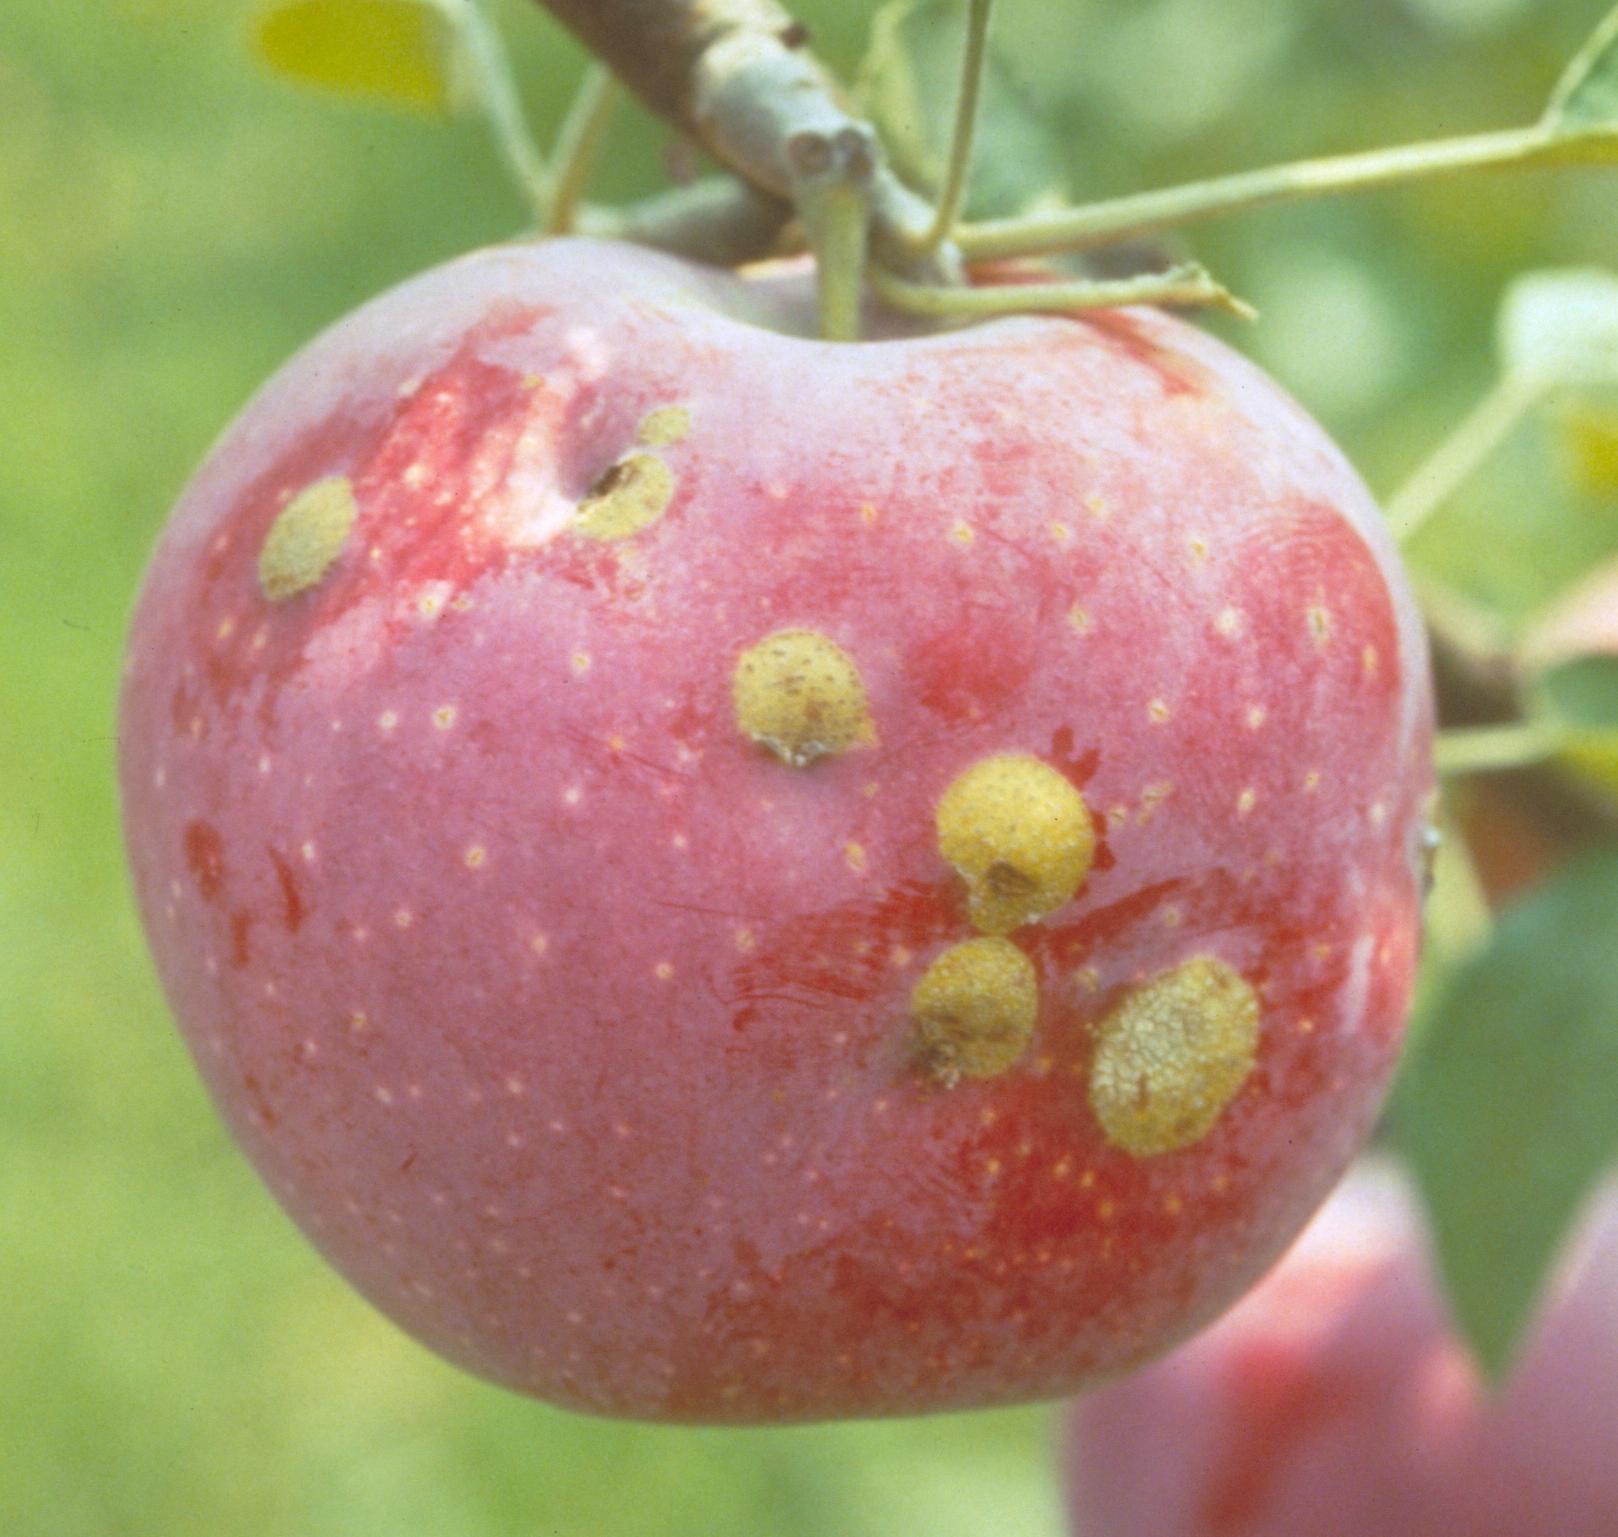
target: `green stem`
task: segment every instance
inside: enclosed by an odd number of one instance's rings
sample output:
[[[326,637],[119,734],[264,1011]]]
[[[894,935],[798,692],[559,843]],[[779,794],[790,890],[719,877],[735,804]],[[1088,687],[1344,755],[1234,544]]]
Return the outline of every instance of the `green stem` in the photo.
[[[955,234],[961,250],[970,258],[979,260],[1091,248],[1273,203],[1372,189],[1426,178],[1478,170],[1525,166],[1554,156],[1567,141],[1547,127],[1538,126],[1276,166],[1183,186],[1118,198],[1073,209],[964,225]]]
[[[1037,311],[1068,312],[1142,304],[1214,306],[1249,319],[1255,313],[1198,266],[1182,266],[1167,272],[1111,281],[1080,280],[1045,284],[1013,284],[977,287],[957,287],[909,282],[879,268],[872,268],[871,282],[882,299],[893,307],[913,314],[942,319],[957,319]]]
[[[1447,777],[1469,774],[1510,770],[1532,765],[1556,754],[1566,745],[1566,733],[1557,723],[1530,719],[1494,726],[1459,728],[1440,733],[1435,750],[1435,762],[1440,774]]]
[[[1386,510],[1389,527],[1400,544],[1408,543],[1446,502],[1503,443],[1525,414],[1544,397],[1544,384],[1509,374],[1503,376],[1465,419],[1389,498]]]
[[[476,0],[435,0],[462,44],[462,57],[471,73],[477,100],[481,104],[496,145],[537,221],[544,226],[550,206],[551,175],[530,133],[508,57],[499,33]]]
[[[565,234],[574,228],[588,178],[617,97],[614,78],[604,65],[592,62],[560,128],[549,163],[550,195],[546,228],[550,233]]]
[[[823,340],[850,341],[859,340],[863,281],[867,264],[870,211],[868,186],[833,175],[804,181],[798,188],[794,201],[816,262],[819,331]]]
[[[987,59],[987,37],[992,0],[970,0],[968,31],[952,136],[950,157],[945,181],[931,225],[915,243],[915,254],[925,255],[937,250],[951,234],[956,226],[965,197],[979,103]]]

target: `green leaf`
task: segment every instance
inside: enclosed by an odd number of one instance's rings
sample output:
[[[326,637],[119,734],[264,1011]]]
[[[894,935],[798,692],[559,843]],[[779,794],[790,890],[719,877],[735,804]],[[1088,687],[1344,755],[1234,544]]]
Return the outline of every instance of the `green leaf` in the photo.
[[[458,106],[456,31],[446,12],[429,0],[286,0],[267,9],[258,18],[253,35],[256,51],[274,71],[293,79],[349,94],[378,97],[409,108],[444,114]]]
[[[1610,732],[1618,729],[1618,655],[1589,655],[1562,663],[1549,669],[1538,678],[1537,687],[1542,705],[1565,724],[1579,731]]]
[[[1614,8],[1568,67],[1553,93],[1544,121],[1548,128],[1569,132],[1618,128],[1618,8]]]
[[[871,26],[871,44],[858,76],[859,100],[878,128],[900,176],[922,191],[936,192],[946,175],[967,25],[965,0],[896,0],[878,12]],[[965,217],[976,219],[1011,216],[1063,201],[1066,193],[1065,165],[1059,145],[991,36],[978,112]]]
[[[1618,382],[1618,273],[1599,268],[1545,270],[1520,277],[1508,288],[1499,316],[1499,345],[1505,367],[1519,376],[1549,383],[1589,385]]]
[[[1578,861],[1501,919],[1487,948],[1458,966],[1443,985],[1407,1060],[1396,1100],[1396,1132],[1430,1212],[1439,1265],[1456,1319],[1488,1375],[1502,1377],[1582,1202],[1618,1150],[1618,854],[1603,852]]]

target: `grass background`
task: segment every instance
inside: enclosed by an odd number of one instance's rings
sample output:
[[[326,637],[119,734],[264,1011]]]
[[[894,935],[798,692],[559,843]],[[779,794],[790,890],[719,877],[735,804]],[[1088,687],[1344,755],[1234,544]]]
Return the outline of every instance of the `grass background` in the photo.
[[[252,61],[241,0],[5,0],[0,7],[0,1297],[0,1530],[12,1537],[628,1537],[632,1534],[1055,1537],[1060,1525],[1047,1410],[773,1432],[679,1431],[585,1421],[459,1376],[396,1332],[327,1272],[261,1190],[214,1120],[159,996],[125,886],[113,785],[114,703],[122,633],[144,556],[187,474],[259,380],[311,333],[381,287],[469,247],[515,234],[523,216],[476,123],[443,123],[304,92],[269,79]],[[1007,57],[1056,130],[1077,193],[1122,191],[1280,158],[1529,120],[1603,4],[1586,0],[1005,0],[997,23]],[[1237,339],[1299,392],[1384,490],[1485,387],[1494,303],[1512,273],[1541,264],[1614,263],[1618,209],[1611,172],[1435,187],[1322,208],[1275,211],[1211,229],[1197,251],[1266,317]],[[554,125],[582,61],[534,5],[498,4],[538,126]],[[660,183],[663,135],[626,112],[615,126],[596,191],[622,196]],[[799,5],[831,59],[852,68],[870,7],[847,0]],[[1532,471],[1548,449],[1530,440],[1512,449]]]

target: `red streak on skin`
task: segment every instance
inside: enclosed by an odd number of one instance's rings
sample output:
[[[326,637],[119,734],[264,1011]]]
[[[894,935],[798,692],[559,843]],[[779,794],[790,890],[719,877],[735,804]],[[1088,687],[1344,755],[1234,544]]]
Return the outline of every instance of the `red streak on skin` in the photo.
[[[210,902],[216,899],[222,886],[224,869],[222,840],[216,829],[206,822],[194,821],[186,826],[183,837],[184,856],[202,897]]]
[[[247,1074],[243,1081],[243,1087],[255,1112],[266,1129],[272,1129],[277,1126],[279,1117],[271,1105],[261,1083],[253,1074]]]
[[[307,909],[297,886],[291,867],[283,856],[272,847],[267,847],[266,851],[273,865],[283,900],[283,923],[288,933],[297,933],[307,915]]]
[[[232,948],[231,963],[235,969],[244,969],[250,962],[249,936],[253,921],[252,915],[246,910],[238,910],[231,915],[230,926]]]
[[[1115,344],[1115,349],[1151,371],[1161,383],[1166,396],[1195,395],[1203,393],[1199,384],[1171,365],[1161,350],[1155,346],[1127,316],[1115,311],[1086,312],[1077,318],[1089,329],[1103,334]]]
[[[811,1007],[829,996],[856,1002],[868,1002],[881,992],[891,975],[890,950],[898,944],[915,950],[935,943],[962,928],[959,893],[952,882],[931,886],[911,882],[891,889],[876,900],[851,903],[828,912],[781,923],[765,935],[760,953],[741,962],[732,971],[733,1003],[741,1005],[732,1017],[732,1029],[742,1033],[758,1019],[763,1005],[790,997]]]
[[[1076,734],[1072,727],[1063,726],[1053,734],[1048,757],[1050,764],[1061,772],[1081,791],[1094,775],[1100,763],[1100,751],[1093,747],[1080,752],[1076,746]]]

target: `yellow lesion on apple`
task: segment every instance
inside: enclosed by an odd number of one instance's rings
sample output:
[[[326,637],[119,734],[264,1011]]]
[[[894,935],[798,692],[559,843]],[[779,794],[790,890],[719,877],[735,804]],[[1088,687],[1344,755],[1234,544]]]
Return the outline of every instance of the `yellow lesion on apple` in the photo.
[[[967,883],[970,921],[984,934],[1005,934],[1054,910],[1071,899],[1088,873],[1094,854],[1095,834],[1091,815],[1080,792],[1058,771],[1032,755],[1006,754],[983,759],[956,777],[937,805],[936,824],[939,851]]]
[[[948,1084],[962,1077],[989,1078],[1005,1073],[1022,1057],[1032,1039],[1038,1012],[1038,982],[1033,964],[1017,946],[1002,938],[977,938],[956,944],[937,957],[918,981],[910,997],[915,1058],[935,1077]]]
[[[793,767],[803,767],[817,759],[876,741],[865,686],[853,658],[827,636],[804,628],[775,631],[744,651],[737,660],[731,681],[737,729]]]
[[[675,491],[675,475],[656,454],[632,452],[619,459],[600,476],[578,507],[572,526],[576,535],[600,541],[615,541],[629,538],[655,523],[666,511]]]
[[[260,590],[270,602],[281,602],[317,585],[340,554],[359,513],[350,481],[341,475],[322,478],[303,488],[279,513],[267,533],[259,553],[257,569]]]
[[[639,443],[648,447],[667,447],[683,441],[690,431],[691,413],[687,407],[676,403],[654,409],[640,423],[637,434]]]
[[[1193,1146],[1210,1132],[1253,1071],[1259,1037],[1259,1002],[1251,985],[1229,965],[1213,957],[1197,956],[1159,975],[1128,993],[1095,1027],[1097,1043],[1090,1071],[1089,1103],[1109,1142],[1135,1157],[1156,1156]]]

